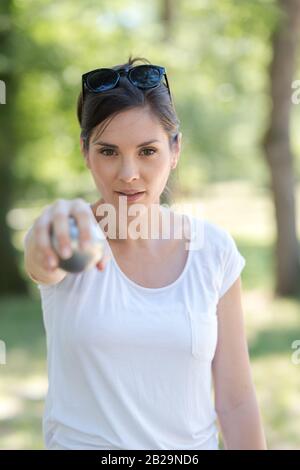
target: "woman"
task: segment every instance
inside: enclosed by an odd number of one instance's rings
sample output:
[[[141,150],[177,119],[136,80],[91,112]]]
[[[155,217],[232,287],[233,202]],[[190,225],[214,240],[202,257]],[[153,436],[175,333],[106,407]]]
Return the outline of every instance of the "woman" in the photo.
[[[172,169],[177,165],[181,148],[181,133],[164,68],[150,64],[134,65],[140,58],[130,59],[127,63],[109,70],[93,71],[82,76],[82,91],[78,100],[78,117],[81,127],[81,150],[101,197],[91,207],[83,200],[59,200],[45,208],[25,237],[25,265],[28,275],[37,283],[40,290],[47,341],[49,386],[43,422],[46,449],[218,449],[218,418],[226,449],[265,449],[266,445],[252,379],[243,321],[240,274],[246,262],[239,252],[232,237],[225,229],[195,216],[181,217],[188,228],[182,238],[175,236],[180,214],[160,205],[160,198]],[[58,257],[51,247],[48,228],[52,222],[59,244],[59,255],[66,259],[71,255],[67,218],[71,213],[78,223],[82,250],[89,243],[92,223],[106,234],[106,254],[94,268],[78,273],[67,273],[58,267]],[[146,236],[137,238],[132,225],[135,219],[132,209],[135,203],[140,207],[140,224],[146,232]],[[113,208],[117,217],[109,219],[107,233],[103,207]],[[169,222],[169,236],[162,237],[165,221]],[[152,237],[152,229],[158,229],[159,236]]]

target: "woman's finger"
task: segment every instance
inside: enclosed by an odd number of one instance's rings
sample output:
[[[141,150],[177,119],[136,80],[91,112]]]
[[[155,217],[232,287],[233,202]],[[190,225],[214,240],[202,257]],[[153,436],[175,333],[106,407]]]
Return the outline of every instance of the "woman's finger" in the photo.
[[[107,248],[106,248],[103,256],[100,261],[96,264],[97,269],[101,270],[100,271],[104,270],[108,262],[109,262],[111,258],[111,254],[108,250]]]

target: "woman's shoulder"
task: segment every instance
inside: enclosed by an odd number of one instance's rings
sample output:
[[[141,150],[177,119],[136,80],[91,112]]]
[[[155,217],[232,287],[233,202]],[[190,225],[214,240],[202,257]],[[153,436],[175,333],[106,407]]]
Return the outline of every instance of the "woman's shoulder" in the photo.
[[[235,243],[233,238],[228,229],[225,228],[205,218],[198,214],[196,215],[191,212],[184,212],[175,210],[171,210],[175,220],[178,224],[175,230],[180,233],[180,235],[190,242],[189,245],[190,249],[199,250],[209,252],[213,251],[215,254],[223,252]]]
[[[234,240],[228,229],[213,222],[205,218],[193,215],[188,215],[192,223],[192,238],[195,242],[198,247],[216,251],[224,251]]]
[[[199,269],[203,268],[208,269],[211,274],[217,274],[219,298],[224,294],[241,273],[246,264],[246,259],[240,251],[234,238],[228,229],[206,219],[192,216],[196,234],[194,237],[194,244],[195,250],[199,249],[199,257],[197,257]]]

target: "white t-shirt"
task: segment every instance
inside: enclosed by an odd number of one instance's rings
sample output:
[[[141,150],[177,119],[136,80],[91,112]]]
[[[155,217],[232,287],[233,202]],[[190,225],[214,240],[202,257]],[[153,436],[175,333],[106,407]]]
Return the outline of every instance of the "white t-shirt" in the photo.
[[[181,274],[172,284],[159,288],[146,288],[129,279],[120,269],[113,255],[102,273],[95,268],[79,273],[68,273],[64,279],[55,285],[37,284],[40,290],[47,345],[48,378],[49,384],[44,413],[43,430],[46,449],[143,449],[150,450],[169,449],[195,450],[218,449],[218,432],[213,397],[211,366],[217,343],[217,304],[219,299],[237,279],[245,265],[245,261],[228,231],[207,220],[189,216],[192,226],[192,240],[185,266]]]

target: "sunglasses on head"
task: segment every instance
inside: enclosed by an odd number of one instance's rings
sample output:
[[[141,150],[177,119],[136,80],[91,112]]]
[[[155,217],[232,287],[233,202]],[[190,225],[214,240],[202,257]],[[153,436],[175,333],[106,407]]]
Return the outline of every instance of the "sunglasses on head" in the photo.
[[[140,65],[138,66],[130,66],[117,70],[106,68],[101,68],[93,70],[82,75],[82,100],[84,97],[84,89],[86,88],[89,92],[100,93],[117,87],[121,76],[126,76],[133,86],[143,89],[148,89],[157,87],[161,82],[164,76],[165,77],[167,89],[172,103],[172,99],[165,68],[157,65]]]

